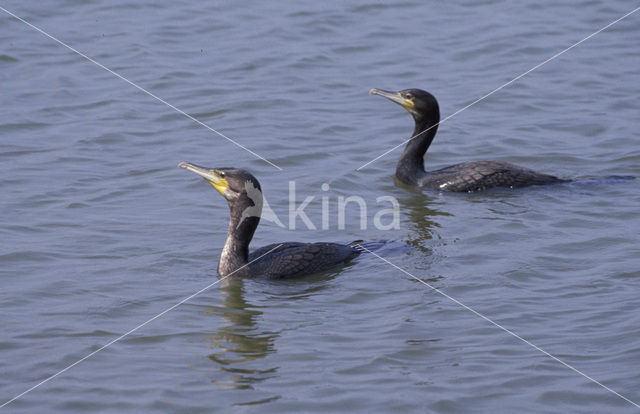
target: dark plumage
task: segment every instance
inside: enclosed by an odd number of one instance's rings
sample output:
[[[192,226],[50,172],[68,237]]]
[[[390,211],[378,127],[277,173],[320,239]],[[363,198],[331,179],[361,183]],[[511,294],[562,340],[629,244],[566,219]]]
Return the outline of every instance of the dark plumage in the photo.
[[[551,175],[544,174],[510,163],[498,161],[474,161],[458,164],[435,171],[424,171],[424,156],[435,136],[440,118],[439,107],[436,99],[428,92],[418,89],[409,89],[396,92],[390,92],[377,89],[372,89],[369,93],[380,95],[387,98],[403,107],[413,116],[415,123],[413,138],[408,142],[396,168],[396,177],[405,184],[444,191],[465,192],[482,190],[494,187],[503,187],[514,188],[562,182],[563,180]]]
[[[179,166],[200,175],[228,200],[230,211],[228,235],[218,266],[218,272],[221,277],[230,275],[244,277],[274,279],[292,278],[322,271],[335,267],[359,255],[360,251],[354,246],[326,242],[310,243],[288,242],[271,244],[249,252],[249,246],[260,219],[263,201],[260,184],[256,178],[247,171],[233,168],[224,168],[212,169],[200,167],[183,161]]]

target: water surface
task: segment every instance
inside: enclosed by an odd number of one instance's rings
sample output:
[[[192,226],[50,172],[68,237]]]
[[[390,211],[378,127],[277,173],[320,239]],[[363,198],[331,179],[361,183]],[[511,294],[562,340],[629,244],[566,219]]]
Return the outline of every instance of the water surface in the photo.
[[[2,6],[282,167],[280,171],[0,11],[0,278],[0,404],[215,281],[218,256],[227,231],[227,203],[200,179],[176,167],[183,160],[211,166],[237,166],[256,174],[272,208],[283,219],[287,217],[289,180],[295,180],[299,200],[315,195],[306,212],[320,230],[310,231],[299,220],[295,231],[264,222],[255,235],[254,247],[285,240],[312,241],[391,240],[411,247],[379,251],[390,261],[634,401],[640,401],[639,233],[640,181],[600,180],[609,175],[639,176],[640,15],[633,15],[441,125],[426,162],[433,169],[472,159],[496,159],[515,163],[579,182],[548,187],[469,194],[439,194],[412,190],[393,181],[397,150],[361,171],[355,169],[409,137],[412,120],[400,107],[366,93],[370,88],[399,89],[419,86],[439,98],[443,118],[637,7],[626,1],[524,2],[316,2],[245,3],[78,1],[26,3],[8,0]],[[6,412],[372,412],[639,412],[637,408],[375,257],[363,255],[344,269],[291,282],[224,281],[5,407]],[[349,212],[346,229],[339,231],[334,212],[328,229],[321,229],[321,196],[329,197],[333,212],[339,196],[359,195],[369,203],[368,228],[361,231],[356,210]],[[401,206],[400,229],[383,231],[371,226],[377,196],[393,195]]]

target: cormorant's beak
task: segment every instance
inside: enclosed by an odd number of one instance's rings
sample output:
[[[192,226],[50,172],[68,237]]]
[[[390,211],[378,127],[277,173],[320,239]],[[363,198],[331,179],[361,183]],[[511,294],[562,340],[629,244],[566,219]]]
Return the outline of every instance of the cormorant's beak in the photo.
[[[407,111],[412,112],[414,107],[414,102],[401,96],[400,92],[393,92],[382,90],[374,88],[369,91],[369,94],[379,95],[384,97],[398,104],[407,110]]]
[[[225,190],[229,187],[228,183],[226,179],[222,177],[220,172],[215,170],[202,167],[186,162],[181,162],[178,167],[186,169],[204,178],[208,182],[219,192],[224,195]]]

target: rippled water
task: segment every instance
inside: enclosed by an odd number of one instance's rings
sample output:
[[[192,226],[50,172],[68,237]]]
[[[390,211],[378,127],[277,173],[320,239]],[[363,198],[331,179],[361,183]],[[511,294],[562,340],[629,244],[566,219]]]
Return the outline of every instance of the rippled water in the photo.
[[[281,218],[287,217],[289,180],[295,180],[299,200],[315,195],[306,212],[320,228],[322,195],[329,198],[332,213],[329,230],[284,229],[265,221],[257,231],[254,247],[283,240],[316,241],[393,240],[379,255],[635,402],[640,402],[640,297],[640,180],[605,179],[612,175],[640,176],[638,134],[640,79],[640,14],[631,16],[441,125],[426,161],[432,169],[471,159],[499,159],[578,181],[555,186],[470,194],[424,193],[393,182],[397,150],[358,172],[356,168],[406,139],[413,127],[403,109],[366,93],[370,88],[401,89],[416,86],[433,92],[445,117],[639,6],[626,1],[418,2],[285,2],[213,3],[186,1],[148,4],[120,1],[7,2],[0,5],[280,166],[281,172],[0,10],[0,278],[0,405],[213,282],[227,226],[227,204],[200,179],[175,167],[182,159],[210,166],[234,166],[249,169],[259,178],[270,205]],[[640,409],[369,254],[338,271],[289,282],[225,280],[1,409],[8,412],[391,412],[636,412]],[[400,229],[383,231],[371,226],[375,208],[369,209],[367,230],[360,230],[357,212],[349,210],[346,230],[338,230],[335,206],[339,196],[361,195],[372,208],[378,196],[391,195],[401,203]]]

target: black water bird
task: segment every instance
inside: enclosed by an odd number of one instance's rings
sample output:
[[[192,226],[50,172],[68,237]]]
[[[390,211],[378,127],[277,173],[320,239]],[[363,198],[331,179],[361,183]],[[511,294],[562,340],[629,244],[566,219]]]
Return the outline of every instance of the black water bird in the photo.
[[[556,183],[565,181],[554,176],[536,172],[526,168],[506,162],[496,161],[474,161],[458,164],[434,171],[424,171],[424,155],[435,137],[440,117],[438,102],[431,93],[418,89],[409,89],[396,92],[390,92],[373,88],[369,93],[383,96],[405,108],[413,116],[415,123],[414,132],[398,162],[396,169],[396,177],[404,183],[415,186],[443,191],[464,192],[476,191],[496,187],[516,188],[537,185]]]
[[[330,269],[340,265],[359,255],[360,251],[357,244],[348,245],[322,242],[314,243],[284,242],[264,246],[249,253],[249,245],[260,220],[263,202],[263,198],[260,184],[256,178],[245,170],[233,168],[219,168],[215,169],[205,168],[183,161],[179,166],[202,177],[218,191],[227,200],[230,210],[230,218],[227,238],[218,265],[218,272],[221,277],[232,275],[242,277],[273,279],[281,279],[297,277]]]

